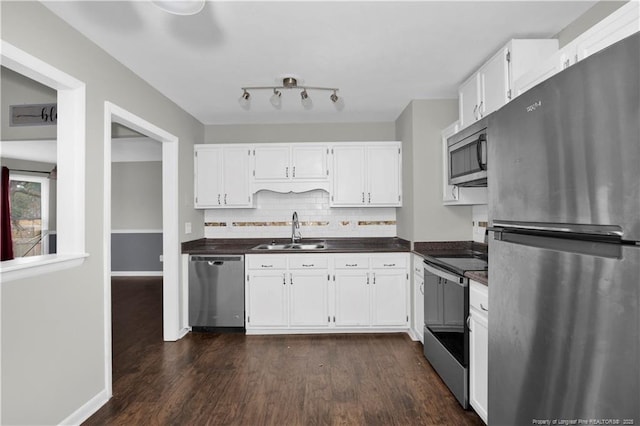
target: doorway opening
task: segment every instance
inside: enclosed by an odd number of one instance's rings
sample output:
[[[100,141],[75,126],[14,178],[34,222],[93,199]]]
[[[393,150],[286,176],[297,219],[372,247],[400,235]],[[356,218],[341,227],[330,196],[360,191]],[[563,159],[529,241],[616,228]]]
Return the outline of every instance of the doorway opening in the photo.
[[[113,124],[121,125],[161,144],[162,174],[162,296],[163,340],[174,341],[184,336],[189,331],[181,322],[181,308],[180,275],[179,271],[180,255],[178,224],[178,138],[153,124],[109,102],[105,102],[105,112],[104,127],[105,131],[104,146],[104,253],[105,345],[105,380],[109,396],[112,395],[112,327],[111,311],[112,307],[111,292],[112,259],[111,252],[112,214],[112,157],[113,153],[112,132]]]

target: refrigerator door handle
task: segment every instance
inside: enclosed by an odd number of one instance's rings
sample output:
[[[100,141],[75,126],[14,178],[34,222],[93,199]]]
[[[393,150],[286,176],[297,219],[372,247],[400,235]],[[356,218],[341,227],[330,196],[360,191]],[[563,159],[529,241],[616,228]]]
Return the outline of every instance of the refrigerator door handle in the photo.
[[[510,231],[521,232],[541,232],[552,233],[554,232],[566,234],[579,234],[592,235],[602,237],[614,237],[621,238],[623,235],[622,227],[615,225],[576,224],[566,223],[527,222],[500,220],[493,220],[493,227],[488,229],[497,233],[497,228],[506,232]]]
[[[510,243],[556,251],[573,253],[597,257],[620,259],[622,258],[622,253],[623,245],[609,242],[598,242],[578,239],[566,238],[561,238],[539,235],[504,231],[496,232],[494,238],[504,243]]]

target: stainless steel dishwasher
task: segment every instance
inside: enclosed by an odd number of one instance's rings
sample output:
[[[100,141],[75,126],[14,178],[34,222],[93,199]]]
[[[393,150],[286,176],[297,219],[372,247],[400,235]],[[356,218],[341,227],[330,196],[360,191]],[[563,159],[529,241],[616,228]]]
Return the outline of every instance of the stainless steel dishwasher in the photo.
[[[244,256],[240,255],[227,256],[205,255],[191,255],[189,260],[189,324],[194,331],[244,331]]]

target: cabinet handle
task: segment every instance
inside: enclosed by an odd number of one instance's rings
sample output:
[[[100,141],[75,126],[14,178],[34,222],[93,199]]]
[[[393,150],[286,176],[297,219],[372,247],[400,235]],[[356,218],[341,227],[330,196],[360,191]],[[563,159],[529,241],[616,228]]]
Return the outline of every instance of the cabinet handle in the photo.
[[[482,108],[483,106],[483,101],[481,101],[480,105],[479,103],[478,112],[481,119],[483,116]]]
[[[370,276],[368,272],[367,275],[367,279],[366,284],[369,285],[370,283]]]
[[[218,205],[222,204],[221,203],[221,199],[220,194],[218,194],[217,199]]]
[[[356,267],[359,265],[355,264],[345,264],[345,267]]]
[[[457,200],[456,192],[455,189],[456,191],[456,186],[451,186],[451,190],[452,198],[455,200]]]
[[[224,194],[224,204],[227,205],[227,194]]]
[[[373,284],[376,284],[376,273],[371,274],[373,275]]]
[[[368,202],[370,205],[371,201],[371,194],[369,191],[368,196]]]
[[[285,169],[285,174],[288,179],[289,176],[289,169],[288,165]]]
[[[478,118],[477,112],[478,108],[478,107],[477,103],[474,107],[473,114],[475,120],[479,119]]]
[[[483,311],[488,312],[488,309],[484,307],[485,306],[481,303],[480,302],[480,306]]]
[[[394,263],[392,264],[383,264],[384,267],[393,267],[397,265]]]
[[[313,267],[316,265],[312,264],[302,264],[303,267]]]
[[[292,171],[292,177],[296,178],[295,177],[296,173],[295,170],[296,170],[295,166],[293,166]]]
[[[472,331],[470,325],[470,319],[471,319],[470,315],[469,315],[466,320],[466,324],[469,331],[470,332]]]
[[[365,201],[365,194],[366,193],[362,192],[362,203],[366,202]]]
[[[424,294],[424,284],[423,281],[420,285],[420,290],[421,294],[425,295]]]
[[[283,273],[283,285],[287,286],[286,285],[286,275],[287,274]]]
[[[293,285],[293,281],[292,274],[290,274],[290,285]]]
[[[272,265],[267,265],[261,264],[261,268],[271,268],[274,266]]]

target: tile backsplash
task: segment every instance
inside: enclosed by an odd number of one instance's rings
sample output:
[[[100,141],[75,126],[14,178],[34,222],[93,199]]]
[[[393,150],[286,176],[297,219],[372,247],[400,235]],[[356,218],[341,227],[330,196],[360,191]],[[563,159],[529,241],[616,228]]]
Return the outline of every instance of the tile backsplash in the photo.
[[[472,208],[473,234],[473,241],[484,243],[485,241],[485,235],[488,224],[488,205],[473,205]]]
[[[260,191],[254,195],[255,209],[207,209],[204,214],[205,238],[291,238],[291,221],[294,210],[298,213],[302,238],[343,237],[396,237],[396,208],[329,208],[329,194],[321,189],[301,193],[279,193],[268,191]]]

